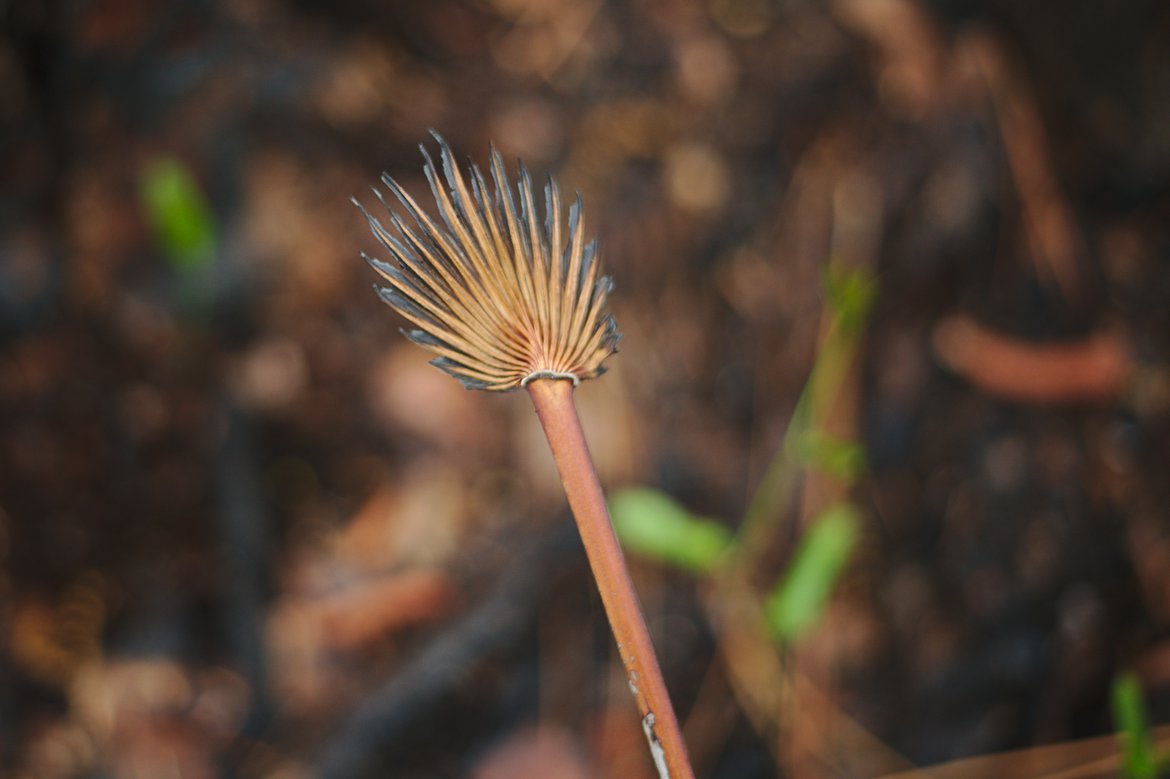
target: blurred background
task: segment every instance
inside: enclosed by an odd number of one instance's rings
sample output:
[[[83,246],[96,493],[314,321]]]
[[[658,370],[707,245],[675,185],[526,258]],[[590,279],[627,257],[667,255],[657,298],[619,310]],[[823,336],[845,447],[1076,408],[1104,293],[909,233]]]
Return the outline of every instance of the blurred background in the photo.
[[[1154,776],[1170,707],[1170,6],[1158,1],[1017,3],[1001,0],[399,0],[0,2],[0,775],[16,777],[653,777],[653,767],[552,465],[526,396],[466,392],[396,332],[405,323],[377,300],[359,251],[380,252],[350,197],[377,204],[369,190],[385,170],[426,203],[418,144],[438,129],[460,156],[485,165],[490,144],[583,196],[587,231],[599,237],[623,344],[608,373],[576,394],[700,777],[913,776],[913,766],[946,764],[930,776]]]

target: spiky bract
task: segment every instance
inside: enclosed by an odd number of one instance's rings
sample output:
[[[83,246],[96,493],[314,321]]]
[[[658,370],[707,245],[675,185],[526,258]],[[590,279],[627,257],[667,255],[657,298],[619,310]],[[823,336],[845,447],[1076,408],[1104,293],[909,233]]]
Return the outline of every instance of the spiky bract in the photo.
[[[602,363],[616,348],[620,335],[604,304],[613,284],[608,276],[599,276],[595,240],[585,243],[579,194],[569,210],[567,230],[562,223],[560,193],[550,177],[545,187],[544,221],[538,219],[529,171],[520,163],[516,205],[499,152],[491,151],[492,192],[479,168],[470,164],[467,179],[455,163],[449,146],[436,132],[443,176],[423,145],[424,168],[442,223],[437,223],[386,173],[381,178],[408,214],[413,226],[398,216],[376,188],[373,193],[387,210],[395,235],[354,199],[394,262],[362,256],[390,285],[376,288],[380,298],[417,326],[403,334],[439,356],[431,362],[473,389],[511,391],[538,377],[571,379],[575,383],[603,373]]]

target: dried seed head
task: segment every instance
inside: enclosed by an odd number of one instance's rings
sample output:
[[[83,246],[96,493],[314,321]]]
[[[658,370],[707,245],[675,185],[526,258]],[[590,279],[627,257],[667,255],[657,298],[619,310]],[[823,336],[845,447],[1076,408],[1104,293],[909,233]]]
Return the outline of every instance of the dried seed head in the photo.
[[[437,133],[432,133],[439,143],[442,178],[425,147],[421,147],[425,169],[442,223],[435,223],[394,180],[384,173],[382,179],[414,223],[401,220],[376,188],[373,193],[388,211],[393,234],[355,199],[379,241],[391,253],[392,263],[362,255],[389,285],[376,288],[381,299],[418,327],[403,333],[414,342],[439,355],[431,363],[459,379],[469,389],[511,391],[538,377],[563,378],[577,382],[602,374],[602,362],[615,351],[620,335],[604,304],[613,284],[608,276],[599,276],[595,240],[585,243],[579,195],[569,210],[567,229],[563,226],[559,193],[551,177],[545,187],[544,220],[538,219],[530,175],[520,163],[517,207],[498,151],[491,150],[492,193],[478,167],[470,165],[468,179],[456,166],[450,148]]]

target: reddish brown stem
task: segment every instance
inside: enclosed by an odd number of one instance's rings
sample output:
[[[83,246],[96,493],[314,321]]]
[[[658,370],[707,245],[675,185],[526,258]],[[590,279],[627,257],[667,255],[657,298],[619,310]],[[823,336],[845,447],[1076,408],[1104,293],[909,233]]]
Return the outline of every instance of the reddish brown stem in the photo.
[[[573,384],[568,380],[539,379],[529,383],[527,388],[547,437],[599,591],[643,724],[659,774],[674,779],[693,779],[693,773],[679,727],[621,549],[614,532],[602,490],[587,447],[572,398]]]

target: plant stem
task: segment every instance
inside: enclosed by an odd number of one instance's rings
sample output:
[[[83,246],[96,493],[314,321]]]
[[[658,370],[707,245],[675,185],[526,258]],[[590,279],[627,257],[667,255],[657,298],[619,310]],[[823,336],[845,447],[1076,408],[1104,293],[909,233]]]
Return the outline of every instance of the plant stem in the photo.
[[[598,477],[588,450],[572,398],[573,384],[565,379],[538,379],[530,382],[527,387],[546,435],[587,555],[642,721],[655,764],[662,779],[693,779],[693,773],[679,727],[623,555],[615,534]]]

